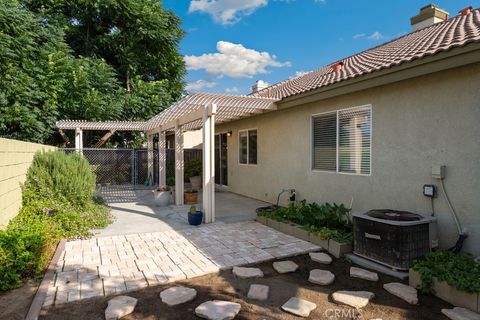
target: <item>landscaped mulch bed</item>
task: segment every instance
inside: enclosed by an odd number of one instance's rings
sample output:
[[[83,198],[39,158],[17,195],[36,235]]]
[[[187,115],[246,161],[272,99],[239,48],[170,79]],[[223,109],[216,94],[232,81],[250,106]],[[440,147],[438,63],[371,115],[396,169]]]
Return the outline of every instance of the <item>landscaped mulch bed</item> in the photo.
[[[280,275],[272,267],[272,261],[254,265],[262,269],[265,274],[265,278],[247,279],[240,279],[235,277],[229,269],[216,275],[210,275],[162,286],[148,288],[138,291],[125,294],[137,298],[138,302],[135,312],[121,319],[129,320],[134,319],[198,319],[194,313],[194,309],[203,302],[215,299],[236,302],[241,304],[242,308],[236,319],[301,319],[280,310],[280,306],[293,296],[302,298],[317,304],[317,308],[311,313],[308,319],[373,319],[380,318],[384,320],[409,319],[419,319],[432,320],[447,319],[441,312],[441,308],[451,308],[452,306],[433,296],[419,295],[419,305],[412,306],[386,292],[382,287],[384,283],[397,282],[397,279],[380,274],[380,281],[376,283],[358,279],[350,278],[349,273],[350,263],[342,259],[335,259],[331,265],[322,265],[312,261],[308,255],[289,258],[301,266],[296,272]],[[107,305],[107,301],[113,297],[94,298],[43,309],[41,313],[40,319],[104,319],[104,311]],[[329,295],[338,290],[364,290],[374,292],[376,297],[369,305],[359,311],[354,311],[351,307],[337,305],[331,301]],[[170,307],[160,301],[159,294],[163,289],[179,284],[197,289],[197,298],[190,302],[174,307]],[[336,276],[334,283],[324,287],[308,282],[309,271],[313,269],[323,269],[332,271]],[[270,289],[269,299],[264,302],[255,301],[247,298],[249,286],[254,283],[268,285]]]

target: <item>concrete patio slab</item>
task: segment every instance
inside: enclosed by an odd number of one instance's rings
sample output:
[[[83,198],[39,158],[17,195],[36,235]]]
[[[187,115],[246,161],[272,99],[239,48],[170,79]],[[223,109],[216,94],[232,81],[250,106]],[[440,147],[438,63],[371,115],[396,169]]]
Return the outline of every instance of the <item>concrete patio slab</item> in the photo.
[[[178,206],[173,205],[173,199],[171,205],[166,207],[159,207],[154,204],[152,188],[124,185],[126,186],[101,186],[98,190],[99,194],[105,201],[111,209],[111,212],[115,219],[113,223],[104,229],[95,231],[96,236],[110,236],[150,232],[154,232],[194,228],[188,224],[187,215],[190,205]],[[231,193],[218,190],[216,193],[216,222],[233,223],[254,220],[256,216],[256,208],[269,205],[268,203]],[[196,209],[202,209],[202,194],[201,191],[198,195],[199,202]]]
[[[215,223],[187,229],[98,237],[87,240],[70,241],[65,244],[65,248],[56,267],[56,276],[49,289],[51,295],[44,305],[64,303],[99,295],[106,296],[139,289],[216,272],[221,269],[306,253],[319,250],[319,246],[310,243],[282,233],[256,222],[240,222],[238,223]]]

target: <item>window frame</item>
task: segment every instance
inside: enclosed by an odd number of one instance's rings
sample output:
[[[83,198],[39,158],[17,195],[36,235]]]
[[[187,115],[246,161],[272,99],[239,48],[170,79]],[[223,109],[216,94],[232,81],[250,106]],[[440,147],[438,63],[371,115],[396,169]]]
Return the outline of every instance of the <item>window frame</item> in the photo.
[[[312,114],[310,116],[310,148],[309,152],[310,164],[310,172],[317,172],[335,174],[345,175],[362,176],[371,176],[373,171],[372,161],[373,131],[373,109],[371,104],[368,104],[345,108],[338,109]],[[364,109],[370,111],[370,140],[369,153],[370,151],[369,164],[370,170],[368,174],[362,173],[343,172],[339,170],[339,145],[340,141],[339,136],[340,132],[339,127],[339,113],[345,111],[353,110],[354,109]],[[314,135],[314,118],[330,114],[336,114],[336,171],[331,170],[317,169],[314,168],[314,141],[313,143]]]
[[[238,164],[242,166],[257,166],[258,164],[258,128],[250,128],[246,129],[243,129],[238,131]],[[257,159],[256,163],[250,163],[249,158],[249,132],[251,131],[256,131],[257,133]],[[239,134],[243,133],[244,132],[246,133],[247,141],[247,146],[246,151],[247,149],[246,157],[247,163],[241,163],[241,154],[240,145],[241,147],[240,141],[241,135]]]

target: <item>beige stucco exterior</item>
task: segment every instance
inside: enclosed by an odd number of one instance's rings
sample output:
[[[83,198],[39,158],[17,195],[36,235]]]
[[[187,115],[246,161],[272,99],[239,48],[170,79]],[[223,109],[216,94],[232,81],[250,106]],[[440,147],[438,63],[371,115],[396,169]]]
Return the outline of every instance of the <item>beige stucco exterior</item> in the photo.
[[[337,202],[349,205],[353,198],[353,211],[360,211],[376,208],[389,208],[431,214],[431,200],[422,195],[423,184],[434,184],[439,187],[439,181],[431,177],[431,166],[436,165],[446,165],[446,189],[461,222],[469,234],[464,249],[480,256],[480,63],[465,66],[327,99],[283,109],[281,103],[278,111],[216,126],[216,133],[232,131],[232,136],[228,138],[228,178],[230,191],[274,203],[281,188],[296,188],[299,199],[318,202]],[[313,114],[362,105],[372,105],[372,158],[371,175],[364,176],[315,171],[311,170],[311,118]],[[457,228],[441,193],[434,201],[436,215],[439,222],[440,246],[447,247],[453,245],[457,238]],[[258,165],[239,165],[238,131],[255,127],[258,131]]]
[[[22,197],[21,186],[25,181],[27,172],[32,162],[35,153],[39,151],[49,151],[56,150],[55,147],[38,144],[19,141],[15,140],[0,138],[0,229],[4,229],[10,220],[17,215],[22,203]]]

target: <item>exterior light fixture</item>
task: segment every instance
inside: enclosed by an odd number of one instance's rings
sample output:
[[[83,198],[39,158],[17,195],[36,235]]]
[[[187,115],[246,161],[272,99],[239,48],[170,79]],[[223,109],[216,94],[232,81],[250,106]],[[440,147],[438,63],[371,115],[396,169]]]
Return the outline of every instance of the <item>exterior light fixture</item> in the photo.
[[[232,131],[229,131],[226,133],[227,137],[231,137],[232,135]]]

